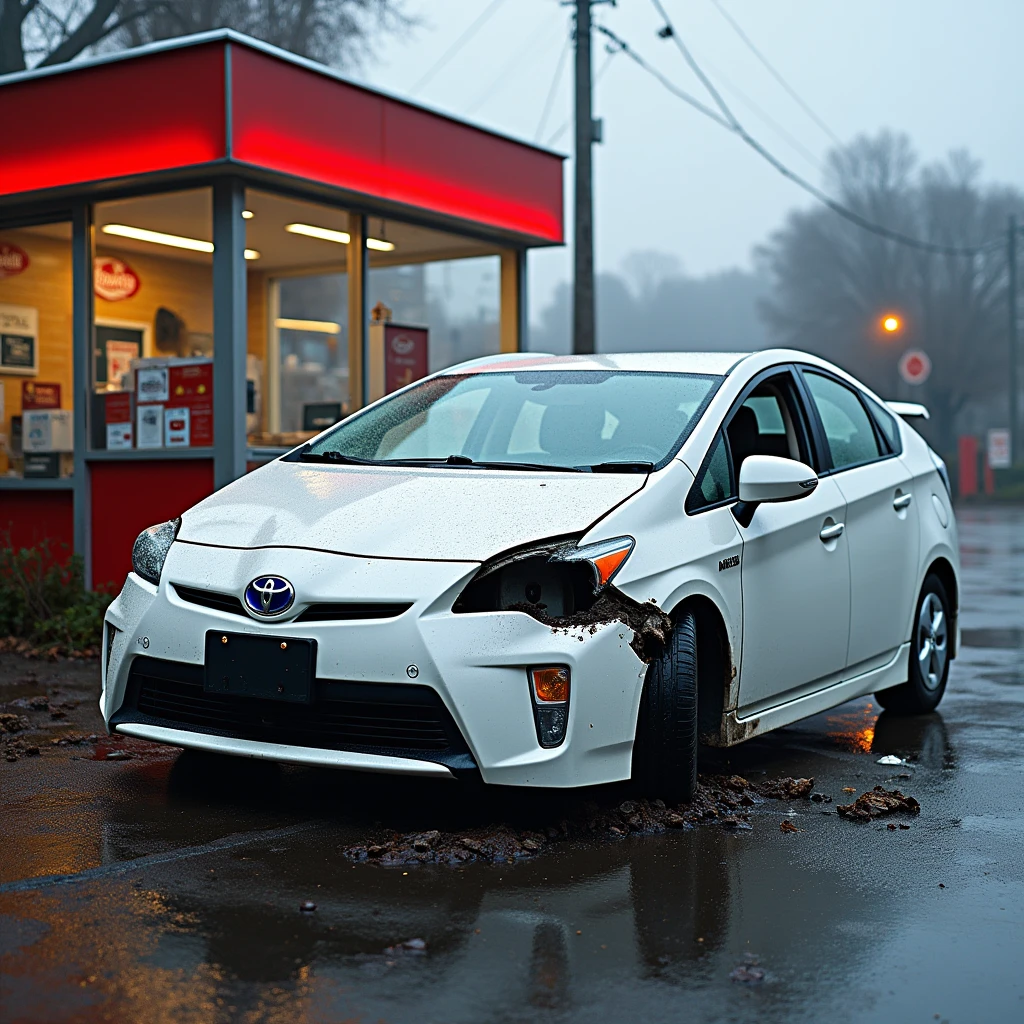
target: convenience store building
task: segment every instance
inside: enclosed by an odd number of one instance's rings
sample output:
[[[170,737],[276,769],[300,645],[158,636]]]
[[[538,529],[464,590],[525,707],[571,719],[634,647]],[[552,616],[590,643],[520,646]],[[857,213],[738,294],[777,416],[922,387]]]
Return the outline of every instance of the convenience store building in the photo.
[[[18,546],[48,542],[82,553],[90,585],[119,584],[130,567],[130,546],[140,529],[170,517],[384,392],[436,369],[478,356],[524,347],[526,251],[563,242],[562,157],[351,82],[330,70],[229,31],[218,31],[87,62],[0,78],[0,107],[7,144],[0,165],[0,539]]]

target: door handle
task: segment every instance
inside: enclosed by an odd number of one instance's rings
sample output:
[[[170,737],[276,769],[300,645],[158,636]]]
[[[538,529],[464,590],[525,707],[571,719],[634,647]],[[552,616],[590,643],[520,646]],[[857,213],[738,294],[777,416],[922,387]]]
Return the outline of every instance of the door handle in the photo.
[[[819,533],[819,539],[823,542],[827,543],[838,538],[843,534],[845,527],[845,523],[835,523],[830,526],[823,527]]]
[[[904,493],[896,496],[893,501],[893,508],[897,511],[901,511],[909,507],[913,499],[912,493]]]

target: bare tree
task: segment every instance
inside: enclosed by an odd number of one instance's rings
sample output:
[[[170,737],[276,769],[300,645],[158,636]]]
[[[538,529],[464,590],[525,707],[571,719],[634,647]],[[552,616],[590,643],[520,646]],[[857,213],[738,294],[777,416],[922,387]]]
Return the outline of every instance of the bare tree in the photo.
[[[406,0],[0,0],[0,74],[63,63],[95,49],[115,49],[216,28],[233,28],[311,59],[347,67],[360,67],[375,51],[381,37],[411,27],[415,21],[405,12]]]
[[[920,168],[907,136],[884,132],[873,138],[862,137],[828,156],[829,189],[846,205],[868,219],[911,236],[952,247],[980,248],[975,256],[934,255],[867,232],[823,209],[795,211],[756,253],[756,259],[775,287],[759,308],[776,342],[821,354],[856,373],[881,394],[895,398],[901,391],[897,368],[900,356],[909,348],[922,348],[931,358],[933,373],[920,394],[933,410],[932,433],[937,443],[947,450],[952,446],[956,418],[970,402],[994,395],[1005,380],[1006,262],[1001,242],[1008,213],[1024,206],[1024,196],[1011,188],[982,185],[979,165],[962,152],[952,153],[946,161]],[[880,324],[888,313],[899,316],[900,331],[887,335]]]

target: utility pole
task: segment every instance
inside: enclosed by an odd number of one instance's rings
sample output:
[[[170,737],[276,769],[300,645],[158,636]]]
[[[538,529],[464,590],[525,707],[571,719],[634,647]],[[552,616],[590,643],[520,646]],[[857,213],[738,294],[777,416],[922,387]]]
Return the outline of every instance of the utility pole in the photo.
[[[574,0],[576,10],[575,29],[575,55],[574,252],[573,326],[572,351],[576,354],[592,354],[595,350],[595,304],[594,271],[592,157],[593,142],[600,141],[599,124],[594,121],[592,114],[591,8],[593,2],[608,2],[608,0]]]
[[[1008,244],[1007,255],[1008,277],[1008,305],[1009,309],[1008,332],[1009,356],[1009,426],[1011,459],[1014,463],[1022,461],[1019,446],[1019,409],[1018,367],[1017,252],[1017,243],[1018,229],[1016,217],[1010,214],[1008,228]]]

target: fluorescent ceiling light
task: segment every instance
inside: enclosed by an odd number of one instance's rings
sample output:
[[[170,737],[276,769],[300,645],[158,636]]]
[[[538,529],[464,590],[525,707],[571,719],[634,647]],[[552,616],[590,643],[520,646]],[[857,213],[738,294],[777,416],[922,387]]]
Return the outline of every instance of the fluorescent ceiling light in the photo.
[[[335,335],[341,333],[341,326],[336,322],[287,318],[277,318],[274,322],[277,328],[329,334]]]
[[[301,223],[290,223],[285,228],[288,232],[346,245],[350,243],[351,237],[348,232]],[[393,242],[374,238],[366,238],[366,247],[378,251],[389,252],[396,248]]]
[[[243,219],[253,219],[254,215],[253,211],[244,208],[241,215]]]
[[[119,224],[108,224],[101,227],[104,233],[121,237],[205,253],[214,253],[214,246],[212,242]],[[245,248],[244,253],[245,260],[255,260],[261,258],[261,253],[255,249]]]
[[[102,227],[102,233],[199,252],[211,253],[215,250],[212,242],[196,239],[120,224],[107,224]]]
[[[301,223],[292,223],[285,226],[286,231],[297,234],[334,242],[340,244],[348,244],[350,240],[350,233]]]

